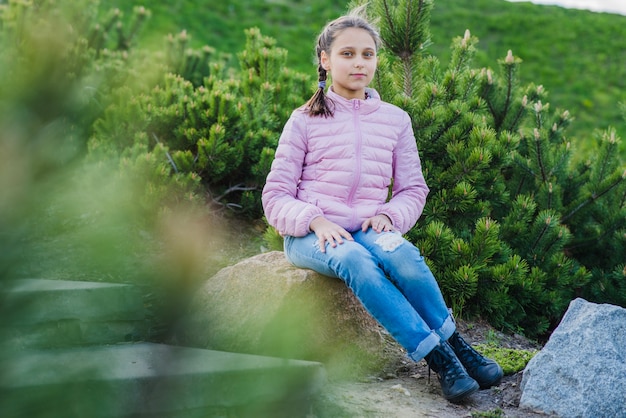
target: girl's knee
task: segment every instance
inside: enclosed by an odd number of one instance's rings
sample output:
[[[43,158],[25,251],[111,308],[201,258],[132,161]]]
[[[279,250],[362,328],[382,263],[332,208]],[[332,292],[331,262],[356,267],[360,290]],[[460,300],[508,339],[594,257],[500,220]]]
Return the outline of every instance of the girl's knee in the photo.
[[[329,257],[341,260],[360,259],[367,256],[369,253],[363,246],[353,241],[344,241],[344,242],[333,247],[329,244],[326,245],[326,253]]]
[[[379,236],[374,242],[374,244],[378,245],[383,251],[388,252],[393,252],[407,241],[400,234],[396,233],[384,233]]]
[[[352,241],[348,241],[334,247],[327,247],[326,253],[329,257],[329,263],[344,271],[350,271],[354,273],[359,272],[367,272],[378,267],[378,262],[376,258],[373,254],[360,244]]]

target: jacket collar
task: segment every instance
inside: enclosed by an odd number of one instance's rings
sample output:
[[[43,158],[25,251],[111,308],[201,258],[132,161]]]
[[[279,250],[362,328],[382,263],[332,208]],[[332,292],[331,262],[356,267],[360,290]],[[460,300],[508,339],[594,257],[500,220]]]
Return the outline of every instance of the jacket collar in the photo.
[[[367,114],[377,110],[381,104],[380,94],[373,88],[366,88],[366,92],[368,97],[366,100],[360,99],[347,99],[334,92],[332,85],[331,86],[326,93],[327,98],[331,99],[336,109],[349,110],[356,108],[360,109],[360,112]]]

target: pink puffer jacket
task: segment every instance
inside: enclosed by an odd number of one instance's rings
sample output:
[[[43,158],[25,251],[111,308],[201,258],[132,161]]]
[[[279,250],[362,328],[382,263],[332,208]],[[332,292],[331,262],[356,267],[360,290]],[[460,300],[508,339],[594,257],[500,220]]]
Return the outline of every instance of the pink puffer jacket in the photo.
[[[300,237],[310,233],[309,224],[315,217],[322,216],[351,232],[361,228],[363,221],[378,214],[385,214],[390,218],[396,230],[405,233],[416,223],[422,212],[429,189],[424,180],[410,118],[406,112],[397,107],[382,101],[376,90],[368,89],[368,100],[346,99],[329,89],[327,95],[335,104],[333,118],[310,117],[301,108],[294,111],[283,129],[269,175],[263,190],[262,201],[267,221],[282,234]],[[393,179],[392,198],[388,201],[388,187]]]

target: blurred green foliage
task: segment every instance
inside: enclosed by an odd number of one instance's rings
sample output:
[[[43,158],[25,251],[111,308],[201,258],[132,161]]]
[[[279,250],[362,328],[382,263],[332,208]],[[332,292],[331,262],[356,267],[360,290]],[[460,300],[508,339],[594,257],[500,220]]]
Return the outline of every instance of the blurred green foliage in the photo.
[[[164,70],[158,64],[148,65],[154,53],[134,48],[133,37],[150,13],[140,7],[126,19],[116,12],[98,13],[98,2],[89,0],[34,3],[16,0],[0,7],[0,149],[0,280],[31,277],[135,283],[146,288],[146,303],[153,318],[154,335],[163,334],[159,329],[163,323],[170,323],[182,308],[179,302],[193,281],[202,278],[206,249],[223,239],[218,224],[211,225],[193,173],[172,176],[163,146],[142,147],[141,143],[127,142],[128,147],[119,153],[100,152],[90,143],[97,121],[105,115],[108,108],[152,87]],[[132,123],[133,114],[127,114],[118,127]],[[11,312],[3,312],[1,321],[11,322]],[[171,257],[162,257],[164,251]]]

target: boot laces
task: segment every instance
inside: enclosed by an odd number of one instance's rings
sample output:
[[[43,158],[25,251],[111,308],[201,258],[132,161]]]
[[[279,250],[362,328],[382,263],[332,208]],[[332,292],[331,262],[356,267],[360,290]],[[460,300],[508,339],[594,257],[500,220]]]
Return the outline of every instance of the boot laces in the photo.
[[[456,353],[459,358],[467,369],[474,369],[479,367],[485,364],[486,362],[484,357],[463,340],[460,338],[456,338],[452,343]]]
[[[441,379],[452,382],[456,381],[459,378],[466,374],[464,369],[460,362],[450,360],[453,358],[454,354],[451,348],[445,347],[442,343],[441,350],[434,350],[427,362],[429,366],[429,382],[430,380],[430,371],[431,369],[438,373]],[[440,351],[446,351],[447,348],[449,352],[445,354]]]

